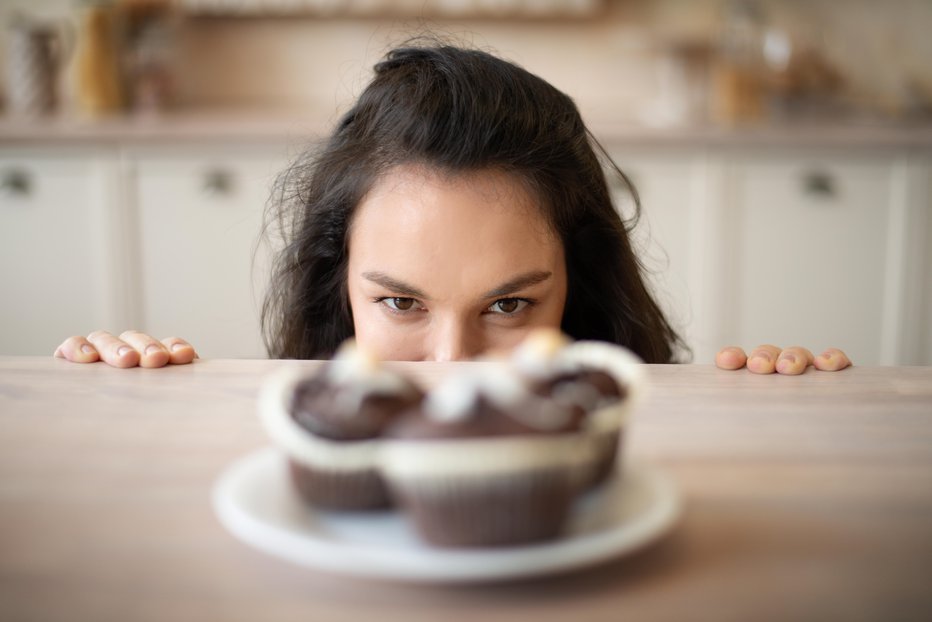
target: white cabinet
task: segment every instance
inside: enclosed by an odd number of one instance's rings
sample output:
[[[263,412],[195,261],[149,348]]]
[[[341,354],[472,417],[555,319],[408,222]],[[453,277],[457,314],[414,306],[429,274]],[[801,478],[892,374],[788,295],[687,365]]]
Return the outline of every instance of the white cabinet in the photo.
[[[779,346],[802,345],[818,351],[830,346],[842,347],[856,363],[879,364],[881,357],[885,307],[886,267],[895,249],[888,247],[893,206],[893,165],[890,158],[857,157],[834,154],[790,153],[772,156],[745,155],[730,162],[729,197],[725,223],[727,290],[721,310],[726,341],[749,346],[770,342]]]
[[[932,156],[904,149],[839,151],[796,148],[616,145],[611,155],[636,184],[644,211],[632,239],[658,301],[693,351],[695,363],[709,363],[722,345],[799,344],[818,350],[831,345],[846,349],[857,364],[932,364]],[[134,327],[160,337],[178,335],[191,341],[203,357],[265,357],[258,320],[270,261],[264,249],[254,256],[272,183],[289,162],[285,144],[273,141],[240,146],[219,140],[208,145],[173,143],[162,146],[50,146],[0,149],[0,354],[48,355],[65,337],[101,328],[117,332]],[[617,183],[613,188],[622,215],[632,215],[630,198]]]
[[[844,349],[857,364],[932,364],[932,270],[927,245],[932,239],[932,199],[928,159],[918,159],[905,152],[844,153],[826,150],[643,149],[615,150],[611,156],[632,179],[641,197],[642,217],[632,236],[658,300],[693,352],[695,362],[710,363],[719,347],[736,344],[749,349],[766,342],[782,346],[803,345],[818,352],[830,345]],[[629,195],[617,184],[614,192],[620,211],[628,217],[634,208]]]
[[[927,153],[913,159],[910,178],[912,182],[910,187],[915,189],[909,199],[912,218],[908,219],[907,228],[912,234],[909,239],[912,250],[910,263],[917,267],[911,269],[907,266],[907,275],[912,279],[905,284],[906,290],[916,296],[907,308],[907,324],[917,326],[914,334],[908,335],[905,341],[915,348],[906,360],[910,363],[932,365],[932,154]]]
[[[177,335],[190,341],[202,357],[265,357],[258,320],[269,269],[265,252],[254,255],[271,186],[285,164],[283,149],[249,147],[220,149],[173,149],[135,151],[129,157],[137,218],[134,226],[138,306],[135,311],[138,328],[160,338]]]
[[[874,150],[843,153],[817,150],[789,150],[769,155],[750,153],[731,154],[727,159],[723,198],[725,207],[721,227],[723,288],[717,314],[722,320],[722,341],[743,344],[803,345],[817,351],[832,345],[844,349],[857,365],[932,364],[932,350],[923,344],[923,335],[928,335],[930,278],[927,224],[932,208],[928,171],[921,155],[911,151]]]
[[[637,152],[617,151],[610,155],[635,186],[641,205],[640,217],[631,233],[634,250],[641,261],[650,288],[670,322],[687,342],[698,360],[701,338],[695,334],[696,324],[693,313],[695,296],[690,284],[691,257],[695,251],[692,234],[694,211],[691,207],[697,184],[702,173],[701,161],[688,152],[666,150],[660,151],[641,151]],[[615,175],[608,173],[619,213],[631,224],[635,212],[633,197]]]
[[[109,213],[109,193],[113,190],[117,173],[112,161],[95,150],[4,149],[0,154],[0,290],[0,355],[49,355],[64,338],[106,326],[115,319],[114,293],[109,272],[115,240]]]
[[[273,179],[287,164],[284,146],[277,144],[240,147],[229,145],[207,148],[179,145],[164,148],[98,147],[42,147],[0,150],[0,282],[4,304],[0,305],[0,354],[47,355],[66,337],[102,328],[116,333],[132,327],[162,337],[178,335],[191,341],[203,357],[264,357],[258,318],[268,272],[268,255],[256,247]]]

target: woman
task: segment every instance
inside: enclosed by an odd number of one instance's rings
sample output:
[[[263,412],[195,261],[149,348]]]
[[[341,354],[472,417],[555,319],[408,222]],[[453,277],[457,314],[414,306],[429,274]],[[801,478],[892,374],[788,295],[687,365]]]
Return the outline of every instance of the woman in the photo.
[[[483,52],[440,46],[397,48],[375,67],[375,76],[320,151],[309,155],[282,175],[270,213],[283,239],[262,316],[267,349],[273,358],[326,358],[350,335],[376,355],[389,360],[455,360],[513,347],[534,327],[557,326],[575,339],[598,339],[626,345],[648,363],[673,363],[686,349],[645,286],[643,271],[630,246],[627,227],[614,209],[604,171],[606,167],[634,190],[587,130],[572,100],[543,80],[514,65]],[[55,354],[79,363],[101,359],[118,367],[190,362],[195,356],[193,348],[178,337],[161,341],[132,330],[117,337],[101,331],[64,341]],[[734,369],[747,365],[753,372],[801,373],[811,362],[821,369],[839,369],[848,363],[842,352],[833,350],[816,359],[802,347],[784,350],[768,346],[754,351],[750,361],[739,348],[725,348],[716,359],[720,367]]]

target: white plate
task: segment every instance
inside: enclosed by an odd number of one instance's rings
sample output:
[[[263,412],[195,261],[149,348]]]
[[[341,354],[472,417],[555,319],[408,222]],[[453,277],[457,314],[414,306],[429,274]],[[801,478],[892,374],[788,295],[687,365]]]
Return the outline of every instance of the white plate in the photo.
[[[472,582],[529,577],[584,567],[633,552],[662,535],[675,523],[680,511],[679,499],[671,482],[657,470],[644,465],[627,465],[624,476],[609,481],[599,490],[586,494],[575,505],[566,535],[555,541],[533,545],[480,549],[433,549],[419,540],[408,521],[397,511],[350,513],[327,512],[311,509],[294,494],[288,477],[286,459],[273,447],[246,456],[229,466],[213,488],[213,505],[220,520],[235,536],[258,549],[305,566],[351,575],[437,583]]]

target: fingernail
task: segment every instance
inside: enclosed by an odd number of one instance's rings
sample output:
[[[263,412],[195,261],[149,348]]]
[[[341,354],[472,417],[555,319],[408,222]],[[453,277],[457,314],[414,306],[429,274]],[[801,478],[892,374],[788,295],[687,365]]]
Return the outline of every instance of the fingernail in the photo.
[[[85,344],[81,346],[81,351],[84,353],[89,355],[94,353],[95,352],[94,348],[90,345],[89,344]]]
[[[163,349],[159,346],[155,344],[151,344],[146,348],[145,353],[146,355],[150,355],[158,352],[162,350]]]
[[[794,364],[797,362],[797,357],[793,354],[785,354],[781,356],[781,359],[787,362],[787,363]]]
[[[772,361],[772,357],[767,353],[759,353],[753,356],[753,358],[761,361],[768,362],[768,363]]]
[[[127,346],[123,346],[118,349],[117,353],[118,357],[122,357],[126,355],[133,350],[131,348]]]
[[[185,344],[179,343],[176,343],[172,344],[171,349],[173,351],[177,351],[185,347]]]

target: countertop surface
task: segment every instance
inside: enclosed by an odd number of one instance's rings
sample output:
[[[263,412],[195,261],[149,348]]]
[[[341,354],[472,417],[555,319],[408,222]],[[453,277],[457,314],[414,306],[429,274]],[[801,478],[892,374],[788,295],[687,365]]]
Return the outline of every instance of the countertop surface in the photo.
[[[117,370],[103,364],[79,365],[52,358],[0,357],[0,620],[522,620],[928,620],[932,606],[932,367],[852,368],[839,373],[809,372],[799,377],[761,376],[700,365],[649,366],[650,395],[632,420],[626,441],[630,458],[664,470],[679,487],[685,509],[679,525],[666,538],[635,555],[563,576],[501,584],[443,587],[344,578],[292,565],[243,545],[221,527],[210,506],[211,487],[231,461],[269,444],[256,415],[256,394],[264,375],[285,364],[314,367],[318,362],[203,360],[178,368]],[[428,385],[460,364],[409,363],[397,365]]]
[[[287,143],[292,144],[327,136],[339,117],[339,110],[302,110],[195,109],[171,111],[157,115],[127,115],[87,120],[66,114],[43,118],[18,118],[0,115],[0,145],[129,144],[258,142]],[[620,119],[586,118],[587,124],[597,138],[608,147],[694,147],[793,146],[839,148],[932,148],[932,121],[900,122],[858,119],[803,120],[779,123],[726,127],[708,124],[654,127]]]

